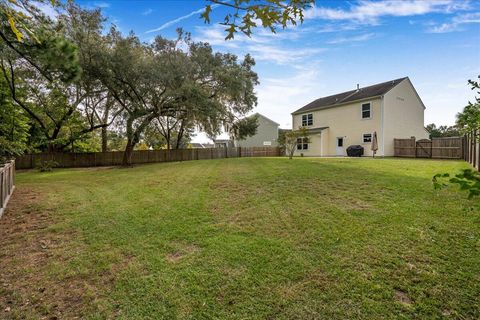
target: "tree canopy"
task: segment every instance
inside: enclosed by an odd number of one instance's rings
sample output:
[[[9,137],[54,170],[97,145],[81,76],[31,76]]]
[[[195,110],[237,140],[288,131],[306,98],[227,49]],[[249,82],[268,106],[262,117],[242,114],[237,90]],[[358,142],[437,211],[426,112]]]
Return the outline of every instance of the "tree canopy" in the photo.
[[[105,35],[105,19],[99,10],[84,9],[71,2],[64,4],[56,4],[59,8],[55,19],[48,18],[35,6],[38,2],[24,1],[2,3],[2,18],[11,24],[2,24],[0,31],[3,40],[0,44],[1,91],[5,102],[0,117],[5,117],[7,108],[13,109],[7,114],[16,114],[17,127],[28,133],[27,145],[20,145],[23,152],[27,147],[40,151],[60,152],[85,150],[89,142],[95,151],[101,147],[105,152],[109,147],[108,138],[115,139],[115,148],[125,146],[124,164],[129,165],[134,148],[158,147],[177,148],[187,145],[195,129],[201,130],[210,135],[216,135],[225,130],[234,135],[244,135],[251,130],[242,128],[252,125],[247,121],[239,120],[251,111],[258,101],[253,88],[259,83],[257,74],[253,70],[255,62],[249,54],[242,59],[232,54],[215,52],[208,43],[192,41],[189,33],[178,30],[178,38],[171,40],[158,36],[152,43],[143,43],[133,32],[125,36],[113,26]],[[14,135],[10,134],[10,147],[10,153],[19,148],[12,141]],[[11,126],[4,125],[0,130],[11,132]]]
[[[445,126],[445,125],[436,127],[436,124],[432,123],[425,126],[425,128],[429,134],[430,138],[445,137],[452,137],[461,136],[462,134],[457,126]]]

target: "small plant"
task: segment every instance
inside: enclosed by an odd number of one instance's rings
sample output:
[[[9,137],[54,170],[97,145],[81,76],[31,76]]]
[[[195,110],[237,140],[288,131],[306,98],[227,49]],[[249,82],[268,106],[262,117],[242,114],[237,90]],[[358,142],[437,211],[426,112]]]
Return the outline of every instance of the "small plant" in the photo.
[[[470,199],[476,196],[480,196],[480,173],[474,170],[470,169],[463,169],[462,172],[449,179],[448,178],[448,182],[460,185],[460,190],[464,190],[469,192],[468,198]],[[449,185],[442,180],[450,177],[450,173],[444,173],[442,174],[436,174],[432,179],[433,184],[435,189],[441,189],[446,187]]]
[[[39,171],[42,172],[50,172],[56,167],[59,165],[56,161],[52,160],[47,160],[43,161],[39,161],[36,166]]]

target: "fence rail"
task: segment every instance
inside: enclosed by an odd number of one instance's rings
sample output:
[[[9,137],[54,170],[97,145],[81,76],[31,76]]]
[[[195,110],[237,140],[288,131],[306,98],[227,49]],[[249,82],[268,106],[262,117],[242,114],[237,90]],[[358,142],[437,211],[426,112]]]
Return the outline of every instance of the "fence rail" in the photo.
[[[465,157],[464,153],[465,139],[464,137],[454,137],[434,138],[430,140],[426,139],[416,141],[414,137],[407,139],[394,139],[394,157],[401,157],[424,158],[447,159],[461,159]]]
[[[8,162],[2,167],[0,167],[0,217],[2,216],[8,202],[13,191],[15,187],[15,162],[16,161],[12,160]]]
[[[157,150],[134,151],[132,155],[132,164],[137,164],[161,162],[184,161],[210,159],[246,157],[273,157],[282,155],[279,147],[236,147],[234,148],[217,148],[195,149]],[[16,158],[16,165],[17,169],[28,169],[35,168],[40,163],[46,161],[55,161],[59,167],[82,167],[111,166],[122,165],[123,152],[119,151],[113,152],[73,153],[40,153],[23,155]]]

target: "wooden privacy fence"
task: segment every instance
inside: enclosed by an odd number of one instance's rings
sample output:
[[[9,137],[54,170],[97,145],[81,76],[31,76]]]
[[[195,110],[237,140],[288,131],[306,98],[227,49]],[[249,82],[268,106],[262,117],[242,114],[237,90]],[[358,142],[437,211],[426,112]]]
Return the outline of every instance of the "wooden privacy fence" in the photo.
[[[8,162],[2,167],[0,167],[0,217],[2,216],[8,202],[13,191],[15,187],[15,162],[16,161],[12,160]]]
[[[416,141],[414,137],[407,139],[394,139],[394,157],[401,157],[424,158],[447,159],[464,159],[464,151],[465,139],[462,137],[452,137],[432,138],[431,140],[423,139]]]
[[[480,171],[480,142],[477,137],[477,131],[475,131],[471,133],[466,135],[464,141],[464,148],[463,159],[468,162],[475,168]]]
[[[217,148],[195,149],[157,150],[134,151],[132,155],[132,164],[137,164],[161,162],[183,161],[196,160],[225,158],[248,157],[272,157],[282,155],[279,147],[236,147],[234,148]],[[112,166],[121,165],[123,158],[123,152],[118,151],[112,152],[74,153],[40,153],[23,155],[16,158],[16,165],[17,169],[28,169],[35,168],[40,163],[46,161],[55,161],[58,167],[81,167]]]

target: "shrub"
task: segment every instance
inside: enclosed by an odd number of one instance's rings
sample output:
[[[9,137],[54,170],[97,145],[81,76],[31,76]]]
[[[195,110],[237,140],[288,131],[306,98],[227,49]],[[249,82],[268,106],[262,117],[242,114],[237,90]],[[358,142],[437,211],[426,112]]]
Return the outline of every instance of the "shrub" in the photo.
[[[460,185],[460,190],[464,190],[469,192],[468,198],[470,199],[476,196],[480,196],[480,173],[474,170],[470,169],[464,169],[461,173],[457,174],[452,178],[448,179],[448,182]],[[442,174],[436,174],[432,179],[435,189],[440,189],[449,185],[441,181],[440,179],[444,178],[448,178],[451,176],[447,173]]]
[[[48,160],[44,161],[40,161],[36,164],[36,168],[41,172],[50,172],[56,167],[59,165],[56,161],[52,160]]]

